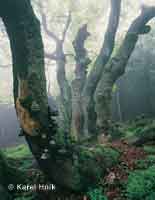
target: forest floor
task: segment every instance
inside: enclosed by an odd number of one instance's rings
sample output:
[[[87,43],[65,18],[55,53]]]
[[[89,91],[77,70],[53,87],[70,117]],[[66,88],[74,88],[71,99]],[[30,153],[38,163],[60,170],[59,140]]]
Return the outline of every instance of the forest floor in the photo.
[[[75,194],[67,193],[63,191],[58,189],[54,191],[43,191],[38,193],[31,191],[20,193],[13,193],[15,200],[57,200],[98,200],[155,200],[155,145],[150,143],[137,147],[129,144],[127,139],[132,135],[136,135],[139,134],[151,124],[155,121],[142,120],[144,121],[140,121],[127,123],[121,126],[121,131],[125,133],[125,136],[121,137],[121,139],[116,139],[106,144],[119,151],[121,154],[118,164],[112,168],[107,170],[106,176],[102,177],[100,182],[97,186],[90,188],[86,194],[79,195]],[[5,149],[4,152],[11,164],[15,166],[22,171],[27,174],[27,179],[30,184],[35,184],[39,183],[44,184],[49,184],[43,175],[38,168],[37,164],[34,159],[27,146],[25,145],[21,145],[17,147]],[[155,132],[155,128],[150,130]]]

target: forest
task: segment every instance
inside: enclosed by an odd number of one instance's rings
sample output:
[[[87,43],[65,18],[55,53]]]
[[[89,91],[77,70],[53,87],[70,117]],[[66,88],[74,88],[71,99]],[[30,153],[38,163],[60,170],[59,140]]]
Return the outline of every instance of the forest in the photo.
[[[75,0],[13,0],[0,0],[0,61],[0,190],[0,200],[155,200],[155,195],[155,60],[155,0],[149,0]]]

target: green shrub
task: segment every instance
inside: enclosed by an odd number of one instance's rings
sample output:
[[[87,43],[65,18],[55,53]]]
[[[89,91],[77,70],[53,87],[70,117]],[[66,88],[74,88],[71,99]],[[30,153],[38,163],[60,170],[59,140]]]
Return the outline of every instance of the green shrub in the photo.
[[[148,200],[149,196],[152,197],[149,195],[154,195],[155,187],[155,166],[153,166],[145,170],[138,170],[134,172],[131,173],[128,178],[126,193],[127,191],[127,198],[130,200]]]

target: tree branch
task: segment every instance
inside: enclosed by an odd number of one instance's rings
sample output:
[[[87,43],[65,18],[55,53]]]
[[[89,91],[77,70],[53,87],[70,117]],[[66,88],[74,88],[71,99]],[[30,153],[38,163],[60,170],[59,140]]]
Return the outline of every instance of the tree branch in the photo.
[[[71,22],[71,11],[69,11],[68,16],[64,30],[62,36],[62,42],[63,44],[66,37],[67,32]]]
[[[71,12],[69,12],[68,18],[62,34],[62,39],[60,39],[52,32],[48,30],[47,21],[47,19],[45,14],[43,11],[42,5],[39,5],[42,19],[42,23],[45,31],[51,38],[53,38],[56,44],[56,48],[55,52],[50,54],[50,53],[45,52],[44,54],[47,59],[54,60],[56,61],[57,69],[57,79],[60,91],[60,95],[61,105],[60,111],[63,119],[59,121],[65,121],[61,125],[62,130],[68,133],[69,132],[71,116],[71,91],[69,83],[66,76],[66,72],[65,68],[66,62],[66,55],[64,52],[63,46],[66,36],[67,31],[69,27],[71,20]]]
[[[155,7],[143,7],[143,9],[141,13],[133,22],[129,28],[129,29],[122,44],[117,53],[111,61],[111,66],[106,66],[107,69],[111,69],[111,71],[113,75],[114,81],[118,79],[124,72],[128,61],[135,47],[139,37],[139,35],[149,33],[151,29],[151,27],[146,24],[149,22],[154,16],[155,18]]]
[[[58,61],[59,60],[63,58],[61,57],[55,54],[57,53],[55,52],[51,54],[47,52],[45,52],[44,55],[46,59]],[[74,57],[74,54],[68,53],[63,55],[66,57]]]
[[[59,41],[59,39],[51,30],[50,32],[47,25],[47,21],[46,16],[42,11],[41,13],[42,20],[42,24],[44,28],[44,29],[48,36],[52,38],[57,42]]]

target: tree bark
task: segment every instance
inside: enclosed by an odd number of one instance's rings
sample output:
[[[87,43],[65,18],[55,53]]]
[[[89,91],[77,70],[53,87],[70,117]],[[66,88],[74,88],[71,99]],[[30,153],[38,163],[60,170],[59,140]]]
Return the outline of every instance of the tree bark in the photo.
[[[89,127],[91,123],[92,125],[92,121],[91,116],[95,116],[94,101],[93,97],[98,83],[102,75],[103,70],[105,65],[106,65],[109,60],[113,50],[114,46],[115,37],[117,30],[119,22],[120,14],[121,0],[111,0],[111,11],[109,19],[109,21],[103,44],[103,45],[97,58],[94,64],[94,66],[92,70],[88,76],[83,92],[82,97],[83,95],[83,100],[84,120],[85,118],[84,127],[84,131],[85,135],[89,135],[90,132]],[[93,122],[94,124],[95,122],[95,121]]]
[[[90,60],[88,57],[87,52],[84,46],[86,40],[89,35],[90,35],[87,30],[87,25],[83,25],[78,31],[78,32],[74,41],[73,40],[73,45],[75,52],[76,56],[75,57],[76,64],[75,71],[75,78],[72,82],[72,114],[71,133],[72,137],[76,140],[80,139],[82,137],[83,133],[83,120],[84,122],[83,110],[82,103],[83,105],[82,98],[82,91],[86,80],[87,72],[87,68],[91,61]]]
[[[112,89],[114,84],[119,77],[125,73],[125,69],[127,65],[129,59],[135,47],[139,37],[139,35],[143,34],[147,34],[150,30],[150,27],[146,25],[155,15],[155,7],[146,7],[146,8],[142,10],[141,14],[135,19],[129,28],[129,29],[122,44],[115,55],[104,68],[101,80],[100,80],[95,93],[96,110],[97,116],[97,124],[99,128],[100,132],[104,132],[104,129],[109,126],[108,123],[108,119],[110,122],[111,118],[111,107]]]
[[[49,110],[47,97],[46,90],[46,82],[44,68],[44,56],[43,47],[40,30],[40,26],[39,22],[35,16],[31,6],[29,0],[17,0],[13,1],[9,0],[5,0],[0,3],[0,15],[4,23],[10,40],[13,62],[14,93],[14,99],[17,115],[24,134],[34,155],[38,161],[41,167],[44,172],[48,172],[49,168],[48,161],[41,158],[46,152],[46,155],[49,148],[49,141],[56,131],[54,130],[53,121],[50,114]]]
[[[71,88],[66,77],[66,72],[65,68],[66,62],[66,57],[63,50],[63,44],[62,42],[58,42],[57,44],[56,42],[56,57],[60,58],[57,61],[56,59],[57,71],[57,79],[60,91],[60,99],[61,103],[60,108],[60,121],[63,121],[62,122],[61,127],[66,133],[70,133],[71,127],[71,117],[72,119],[71,106],[72,99],[71,92]],[[61,115],[62,116],[62,120],[61,119]]]

